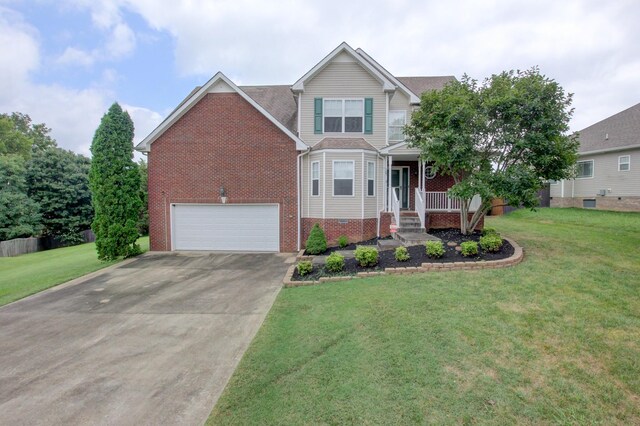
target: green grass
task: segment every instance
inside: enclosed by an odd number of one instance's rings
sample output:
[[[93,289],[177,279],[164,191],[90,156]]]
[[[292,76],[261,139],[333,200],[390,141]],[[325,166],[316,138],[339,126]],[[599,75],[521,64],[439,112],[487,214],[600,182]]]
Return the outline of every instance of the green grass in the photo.
[[[118,262],[102,262],[98,260],[94,242],[75,246],[50,250],[13,257],[6,257],[0,258],[0,306],[79,277],[111,265]],[[149,240],[147,236],[137,240],[143,251],[147,251],[149,246]]]
[[[370,278],[341,283],[283,289],[208,420],[208,424],[413,424],[640,424],[640,214],[632,214],[566,209],[542,209],[537,212],[517,211],[507,216],[487,219],[487,224],[516,239],[525,249],[525,261],[516,267],[497,270],[447,272]]]

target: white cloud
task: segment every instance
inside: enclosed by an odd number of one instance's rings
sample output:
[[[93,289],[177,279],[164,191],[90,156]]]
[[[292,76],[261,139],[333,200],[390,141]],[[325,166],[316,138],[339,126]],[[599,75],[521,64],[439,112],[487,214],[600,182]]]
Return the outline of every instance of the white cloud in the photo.
[[[465,72],[479,79],[507,69],[525,69],[538,64],[542,72],[564,85],[567,90],[576,92],[575,128],[601,114],[612,114],[627,106],[637,103],[640,83],[630,63],[640,55],[639,38],[640,4],[632,0],[609,2],[590,0],[557,1],[549,0],[536,2],[497,0],[478,2],[473,0],[412,2],[407,0],[376,0],[347,2],[335,0],[321,2],[267,2],[247,0],[225,1],[195,0],[187,2],[168,0],[119,0],[122,7],[140,14],[153,29],[170,33],[176,41],[175,49],[176,67],[182,75],[197,75],[205,78],[220,70],[247,83],[292,83],[343,40],[363,48],[396,75],[428,75],[453,74],[459,77]],[[600,64],[610,64],[605,70]]]
[[[115,96],[108,88],[98,87],[75,89],[58,85],[34,84],[30,74],[38,70],[40,62],[40,53],[37,31],[25,23],[19,14],[0,8],[0,85],[0,112],[8,112],[19,111],[28,114],[35,123],[44,122],[52,129],[52,134],[60,146],[86,155],[90,154],[89,149],[93,136],[102,116]],[[132,113],[132,117],[137,128],[144,132],[156,125],[159,120],[159,114],[144,108],[126,106]],[[117,77],[117,73],[110,68],[103,72],[103,78],[106,82]]]
[[[57,64],[64,66],[79,66],[88,67],[92,66],[95,62],[95,55],[91,53],[72,47],[67,47],[63,53],[56,60]]]

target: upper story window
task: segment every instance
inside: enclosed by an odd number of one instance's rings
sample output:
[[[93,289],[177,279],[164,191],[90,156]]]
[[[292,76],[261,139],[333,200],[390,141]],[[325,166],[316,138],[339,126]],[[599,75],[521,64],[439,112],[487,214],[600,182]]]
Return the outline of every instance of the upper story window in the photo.
[[[389,111],[389,116],[388,137],[389,141],[393,142],[404,141],[404,134],[403,129],[406,124],[406,111],[400,110],[393,111]]]
[[[324,99],[324,132],[329,133],[362,133],[364,120],[364,99]]]
[[[629,171],[630,169],[630,155],[622,155],[624,156],[619,156],[618,161],[618,171]]]
[[[577,173],[576,178],[589,178],[593,177],[594,171],[594,160],[588,160],[584,161],[577,161]]]

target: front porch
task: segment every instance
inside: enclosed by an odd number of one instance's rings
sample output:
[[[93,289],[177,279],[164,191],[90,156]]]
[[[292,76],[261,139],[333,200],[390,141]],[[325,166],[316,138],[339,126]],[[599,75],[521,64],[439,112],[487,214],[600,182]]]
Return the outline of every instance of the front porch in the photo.
[[[391,213],[391,227],[401,232],[424,232],[430,228],[453,227],[459,226],[459,216],[461,201],[448,195],[448,189],[455,184],[451,176],[444,176],[433,173],[428,163],[419,159],[419,150],[408,147],[403,143],[389,147],[382,151],[387,155],[385,159],[385,181],[386,185],[384,203],[386,212]],[[474,213],[481,203],[478,195],[472,201],[469,209],[469,213]],[[417,219],[408,219],[412,217]]]

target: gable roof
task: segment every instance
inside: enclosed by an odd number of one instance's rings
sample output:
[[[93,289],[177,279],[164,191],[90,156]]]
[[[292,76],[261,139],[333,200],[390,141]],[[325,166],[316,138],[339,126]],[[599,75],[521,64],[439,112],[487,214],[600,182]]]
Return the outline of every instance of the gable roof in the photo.
[[[414,77],[398,77],[396,78],[419,97],[424,93],[429,91],[442,89],[448,83],[456,80],[455,76],[418,76]]]
[[[376,61],[371,57],[363,50],[363,49],[359,48],[355,50],[360,55],[377,69],[390,80],[402,91],[409,97],[411,104],[419,104],[420,100],[419,96],[408,88],[388,71],[383,67]]]
[[[142,141],[134,149],[144,152],[148,152],[152,143],[160,136],[198,102],[203,98],[216,83],[223,82],[234,92],[238,94],[261,113],[295,142],[297,150],[303,150],[308,149],[308,146],[286,126],[277,119],[259,103],[237,86],[221,72],[218,72],[206,83],[202,86],[193,90],[190,95],[166,118]],[[263,99],[263,103],[268,103],[268,96]]]
[[[314,77],[331,62],[332,59],[341,53],[345,52],[352,56],[359,64],[383,85],[383,91],[393,91],[396,89],[396,85],[386,77],[375,67],[346,43],[347,42],[342,42],[338,47],[331,52],[296,82],[291,87],[293,91],[299,92],[304,91],[304,83]]]
[[[580,144],[579,153],[583,153],[604,151],[617,150],[629,147],[640,147],[640,103],[631,107],[594,124],[578,132]]]
[[[363,138],[345,138],[329,137],[325,137],[319,142],[311,148],[312,151],[316,151],[324,149],[357,149],[364,150],[377,151],[377,149],[370,144]]]

